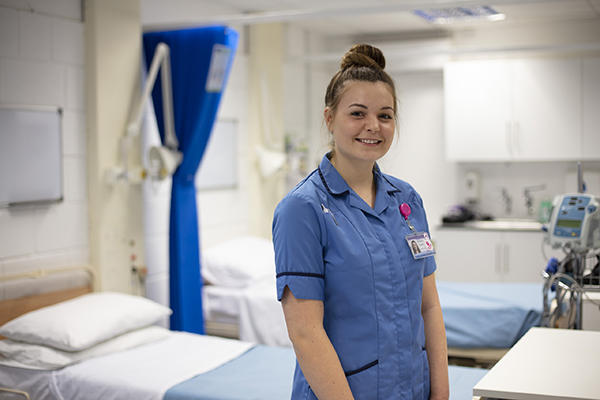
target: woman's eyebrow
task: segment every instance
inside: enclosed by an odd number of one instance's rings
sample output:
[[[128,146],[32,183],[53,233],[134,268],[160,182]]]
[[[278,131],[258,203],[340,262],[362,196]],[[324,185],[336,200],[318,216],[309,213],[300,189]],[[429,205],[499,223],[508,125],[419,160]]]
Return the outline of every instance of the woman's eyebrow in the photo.
[[[369,108],[365,105],[358,103],[353,103],[348,106],[348,108],[349,108],[354,106],[366,109],[368,109]],[[393,107],[389,106],[388,106],[381,107],[381,110],[388,110],[388,109],[393,111]]]
[[[368,109],[368,107],[362,104],[358,103],[353,103],[349,105],[348,108],[355,106],[360,107],[366,109]]]

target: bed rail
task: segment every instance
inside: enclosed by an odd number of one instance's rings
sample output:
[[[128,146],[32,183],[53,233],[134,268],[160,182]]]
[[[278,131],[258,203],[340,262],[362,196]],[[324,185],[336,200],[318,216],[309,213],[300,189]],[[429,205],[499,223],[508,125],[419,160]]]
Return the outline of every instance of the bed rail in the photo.
[[[49,269],[40,269],[29,271],[23,273],[7,275],[0,276],[0,282],[16,280],[30,278],[34,279],[41,278],[54,274],[82,270],[89,273],[91,280],[91,286],[95,286],[96,277],[96,273],[92,266],[85,265],[80,266],[66,267],[61,268]]]
[[[30,395],[26,392],[21,390],[13,389],[8,388],[0,387],[0,392],[10,393],[18,395],[28,400],[32,400],[31,399]]]

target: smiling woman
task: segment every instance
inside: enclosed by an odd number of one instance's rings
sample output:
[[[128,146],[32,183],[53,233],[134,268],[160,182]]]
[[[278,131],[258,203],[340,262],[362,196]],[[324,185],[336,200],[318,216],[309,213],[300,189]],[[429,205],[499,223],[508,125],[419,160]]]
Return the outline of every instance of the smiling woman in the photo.
[[[386,154],[392,142],[395,130],[394,103],[394,97],[386,83],[378,82],[351,81],[346,83],[344,93],[336,109],[325,107],[325,119],[327,126],[333,137],[333,150],[331,154],[331,162],[338,170],[350,172],[355,169],[368,170],[372,167],[374,162]],[[367,203],[372,203],[372,197],[368,200]],[[365,197],[370,197],[367,192]]]
[[[274,215],[273,228],[278,298],[282,303],[288,333],[297,357],[292,399],[371,399],[384,398],[447,399],[449,393],[446,340],[434,275],[436,267],[432,252],[415,256],[409,245],[409,237],[430,235],[421,198],[408,183],[382,173],[376,163],[390,148],[396,126],[396,95],[393,81],[385,71],[385,59],[380,50],[368,45],[355,45],[346,54],[326,91],[324,117],[332,138],[332,149],[323,158],[318,168],[292,190],[279,204]],[[399,207],[410,208],[410,221],[400,213]]]

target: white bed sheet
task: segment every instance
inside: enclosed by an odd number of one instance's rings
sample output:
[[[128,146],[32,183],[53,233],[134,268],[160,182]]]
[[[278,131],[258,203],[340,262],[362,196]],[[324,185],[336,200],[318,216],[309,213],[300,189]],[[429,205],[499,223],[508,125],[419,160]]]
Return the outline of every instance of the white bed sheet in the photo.
[[[239,323],[240,307],[240,299],[243,289],[239,288],[225,287],[213,285],[204,285],[202,289],[203,312],[205,320],[222,323],[233,324],[237,325]]]
[[[250,342],[270,345],[275,346],[292,346],[287,331],[283,311],[280,303],[276,298],[276,282],[274,276],[258,281],[247,287],[243,290],[239,297],[239,331],[241,340]]]
[[[197,335],[181,332],[174,332],[166,339],[125,351],[91,359],[56,371],[38,371],[9,367],[0,367],[0,385],[27,391],[35,400],[74,400],[78,399],[97,400],[156,400],[161,399],[169,388],[187,379],[215,368],[239,356],[253,346],[249,343],[214,337]]]

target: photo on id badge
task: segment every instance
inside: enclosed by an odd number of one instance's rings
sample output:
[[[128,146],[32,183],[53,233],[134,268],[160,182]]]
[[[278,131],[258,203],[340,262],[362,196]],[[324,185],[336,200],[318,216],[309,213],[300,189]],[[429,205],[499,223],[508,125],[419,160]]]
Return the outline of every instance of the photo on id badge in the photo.
[[[424,232],[419,232],[407,235],[405,238],[413,256],[415,259],[419,259],[427,257],[435,254],[435,249],[434,251],[433,245],[428,235],[428,233]]]

